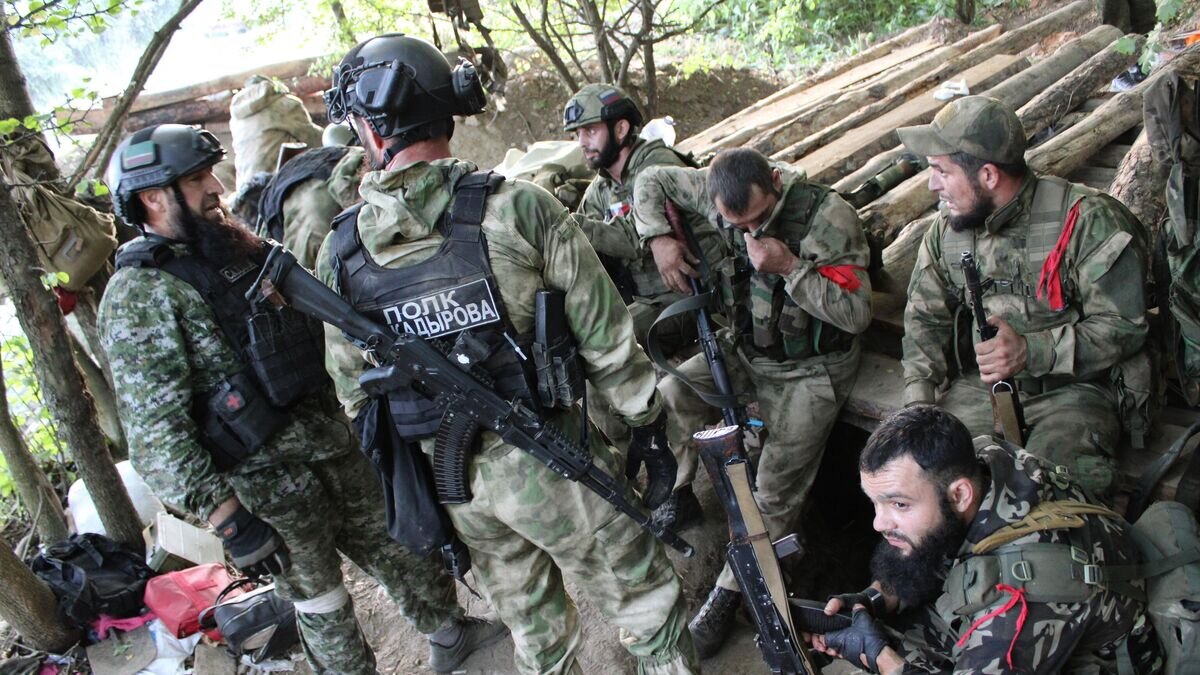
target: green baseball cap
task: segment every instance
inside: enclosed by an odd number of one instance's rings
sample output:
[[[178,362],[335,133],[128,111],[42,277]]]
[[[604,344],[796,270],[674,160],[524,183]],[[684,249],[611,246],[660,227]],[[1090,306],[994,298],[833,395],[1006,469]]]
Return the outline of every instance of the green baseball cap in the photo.
[[[975,95],[959,98],[947,104],[936,116],[931,124],[898,128],[897,132],[901,141],[908,150],[919,156],[936,156],[964,152],[988,162],[1005,163],[1017,163],[1022,162],[1027,145],[1027,140],[1020,120],[1009,106],[993,98]]]

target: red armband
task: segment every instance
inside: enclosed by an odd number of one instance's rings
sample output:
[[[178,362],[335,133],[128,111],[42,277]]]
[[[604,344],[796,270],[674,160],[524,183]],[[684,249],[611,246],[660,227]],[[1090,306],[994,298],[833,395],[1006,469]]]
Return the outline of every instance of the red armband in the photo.
[[[817,267],[817,272],[821,275],[830,280],[846,291],[853,292],[859,289],[862,284],[855,271],[865,271],[865,267],[854,265],[835,265],[833,266],[823,266]]]

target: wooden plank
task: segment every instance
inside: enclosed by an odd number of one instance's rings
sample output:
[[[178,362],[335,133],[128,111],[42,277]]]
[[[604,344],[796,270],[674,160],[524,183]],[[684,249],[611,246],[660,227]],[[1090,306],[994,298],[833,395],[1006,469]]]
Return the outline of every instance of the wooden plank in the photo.
[[[1088,161],[1090,165],[1098,167],[1109,168],[1117,168],[1128,153],[1132,146],[1128,144],[1123,144],[1113,143],[1101,149],[1090,157]]]
[[[903,391],[903,374],[899,360],[885,355],[865,351],[862,356],[856,382],[840,414],[840,420],[867,431],[873,431],[880,421],[902,407]]]
[[[897,127],[929,123],[946,102],[933,98],[936,84],[894,109],[871,120],[847,134],[801,158],[796,164],[806,170],[811,180],[820,183],[831,183],[844,174],[854,170],[873,156],[898,144],[899,140],[896,131]],[[965,80],[972,91],[984,90],[1005,79],[1028,65],[1028,60],[1023,57],[1001,54],[972,67],[954,78]]]
[[[681,142],[676,146],[682,153],[692,152],[701,155],[736,144],[763,130],[776,125],[795,115],[797,111],[830,96],[836,96],[844,90],[859,86],[894,67],[937,47],[935,42],[927,40],[883,56],[873,61],[860,65],[832,78],[776,100],[770,104],[727,120]]]

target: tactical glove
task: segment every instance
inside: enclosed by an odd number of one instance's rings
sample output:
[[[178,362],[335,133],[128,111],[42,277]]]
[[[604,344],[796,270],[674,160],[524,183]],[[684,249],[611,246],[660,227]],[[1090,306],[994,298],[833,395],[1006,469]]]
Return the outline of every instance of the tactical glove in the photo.
[[[281,574],[290,568],[290,556],[282,539],[271,526],[239,505],[232,515],[217,526],[217,531],[231,557],[235,567],[248,576],[252,577]]]
[[[647,488],[643,496],[646,506],[652,510],[664,503],[670,496],[674,487],[677,469],[677,463],[670,450],[666,435],[666,413],[662,412],[655,421],[647,425],[631,428],[631,440],[628,450],[626,472],[626,477],[632,481],[637,476],[643,463],[647,470]]]
[[[830,596],[830,599],[840,599],[844,605],[842,611],[853,610],[856,605],[864,605],[876,619],[887,614],[886,602],[881,592],[876,588],[869,586],[858,593],[848,593]]]
[[[851,627],[825,634],[825,644],[856,666],[860,666],[862,662],[861,656],[866,656],[866,662],[871,672],[878,673],[877,658],[888,644],[885,631],[867,609],[854,610]]]

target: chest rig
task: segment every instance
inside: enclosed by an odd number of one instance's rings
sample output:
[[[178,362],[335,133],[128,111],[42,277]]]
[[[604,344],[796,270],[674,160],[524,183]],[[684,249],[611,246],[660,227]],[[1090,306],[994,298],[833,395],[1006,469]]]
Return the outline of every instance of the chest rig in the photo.
[[[473,361],[496,382],[497,393],[509,399],[519,398],[532,407],[537,400],[536,371],[531,360],[533,334],[517,334],[509,321],[488,257],[487,243],[481,227],[487,198],[504,182],[504,176],[490,172],[475,172],[462,177],[454,187],[452,204],[437,227],[444,240],[432,257],[415,264],[388,269],[375,262],[363,246],[357,224],[359,205],[342,213],[333,221],[332,264],[339,291],[357,311],[397,332],[417,335],[448,351],[452,348],[474,355]],[[434,436],[444,413],[439,403],[410,388],[388,393],[388,405],[399,434],[409,441]]]
[[[1036,301],[1039,276],[1061,233],[1068,213],[1075,202],[1072,198],[1073,191],[1084,191],[1086,197],[1097,193],[1092,189],[1075,186],[1058,177],[1046,176],[1038,178],[1027,221],[1019,230],[1011,235],[1013,252],[1006,260],[997,262],[986,257],[982,259],[987,265],[984,295],[1013,295],[1023,298],[1025,306],[1035,312],[1043,312],[1047,315],[1034,323],[1062,324],[1061,318],[1055,319],[1050,315],[1064,316],[1062,312],[1052,313],[1045,301]],[[966,304],[966,286],[961,263],[961,254],[966,251],[974,252],[978,261],[976,230],[957,232],[946,226],[942,240],[942,266],[947,270],[960,302]],[[1063,265],[1060,269],[1065,298],[1075,297],[1075,288],[1068,277],[1069,266]],[[1077,313],[1078,309],[1068,304],[1065,311]]]
[[[122,247],[116,257],[116,267],[158,268],[194,287],[212,311],[218,327],[238,357],[244,369],[222,378],[212,389],[196,399],[192,414],[201,430],[201,442],[211,454],[219,470],[229,471],[271,439],[291,419],[287,410],[307,397],[328,388],[328,376],[323,366],[323,330],[318,322],[288,307],[277,308],[249,301],[246,296],[254,288],[265,260],[266,248],[261,248],[250,260],[221,266],[194,255],[176,256],[166,239],[149,234]]]
[[[803,358],[846,350],[853,343],[853,335],[812,316],[790,297],[786,289],[786,279],[782,275],[756,272],[749,263],[744,237],[749,235],[739,231],[734,233],[732,244],[735,258],[722,276],[727,300],[732,302],[731,311],[746,313],[744,308],[749,307],[748,317],[734,319],[735,324],[757,352],[779,361]],[[784,203],[769,235],[782,240],[793,254],[802,255],[802,241],[809,233],[813,218],[821,202],[831,190],[824,186],[802,182],[791,185],[783,197]]]

